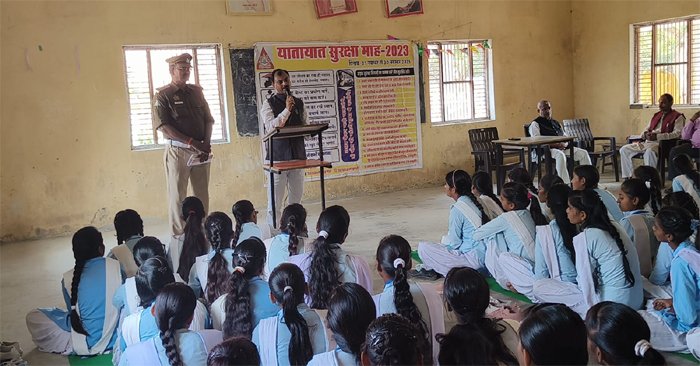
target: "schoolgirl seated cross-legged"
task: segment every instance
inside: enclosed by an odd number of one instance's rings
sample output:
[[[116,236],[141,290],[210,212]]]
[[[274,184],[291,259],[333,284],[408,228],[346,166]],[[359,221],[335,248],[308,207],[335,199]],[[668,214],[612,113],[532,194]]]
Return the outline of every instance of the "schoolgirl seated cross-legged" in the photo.
[[[486,172],[480,171],[474,174],[472,178],[472,192],[479,201],[487,214],[491,220],[503,213],[503,208],[499,199],[493,192],[493,185],[490,174]]]
[[[307,212],[301,204],[295,203],[289,205],[283,210],[280,221],[281,233],[265,241],[266,246],[268,248],[268,254],[264,272],[265,276],[269,275],[276,266],[287,261],[292,256],[311,251],[311,248],[306,248],[305,242],[307,233],[307,223],[306,225]]]
[[[123,284],[119,288],[113,297],[112,301],[114,306],[120,310],[122,318],[136,312],[140,305],[140,300],[136,286],[136,281],[135,277],[126,278]],[[134,261],[139,269],[145,261],[153,257],[158,256],[165,257],[165,252],[163,244],[157,238],[148,236],[139,240],[133,248]]]
[[[119,366],[140,365],[181,365],[185,366],[206,365],[208,351],[222,341],[221,332],[214,330],[203,330],[196,332],[187,329],[193,316],[197,302],[196,296],[190,287],[181,283],[172,283],[165,286],[156,297],[153,312],[159,332],[159,337],[155,337],[128,347],[119,361]]]
[[[84,227],[73,234],[72,247],[75,263],[74,268],[64,274],[61,283],[67,311],[56,308],[31,310],[26,317],[26,323],[33,340],[40,351],[65,354],[90,355],[100,354],[112,349],[116,341],[119,310],[113,306],[111,299],[122,282],[121,270],[118,261],[102,257],[105,249],[101,233],[94,227]]]
[[[600,175],[599,174],[596,167],[592,165],[580,165],[574,168],[573,176],[571,182],[572,187],[574,191],[580,191],[588,189],[596,192],[604,204],[611,218],[617,222],[618,222],[622,219],[623,215],[616,198],[612,193],[604,189],[599,188]]]
[[[444,322],[443,305],[433,284],[418,283],[408,279],[408,272],[412,266],[410,245],[402,236],[390,235],[382,238],[376,251],[377,270],[385,284],[383,292],[374,296],[378,316],[389,313],[397,313],[405,317],[418,326],[421,336],[425,338],[428,346],[424,353],[424,361],[428,363],[437,358],[439,348],[435,340],[435,334],[444,333]]]
[[[474,241],[483,241],[487,248],[485,260],[486,267],[498,283],[505,288],[511,288],[531,298],[531,284],[534,280],[535,230],[535,216],[527,208],[530,204],[530,210],[536,210],[542,218],[539,205],[536,196],[529,195],[525,185],[513,182],[509,182],[503,185],[501,193],[501,201],[506,212],[474,231],[473,237]],[[517,277],[526,277],[524,281]]]
[[[635,248],[622,228],[611,222],[606,208],[596,192],[591,189],[572,193],[568,199],[567,217],[573,225],[580,225],[582,230],[573,240],[576,257],[577,284],[554,279],[542,279],[535,282],[534,291],[538,300],[542,302],[556,302],[565,304],[584,317],[587,310],[596,303],[608,300],[623,303],[636,309],[641,308],[643,300],[642,283],[637,253]]]
[[[341,248],[348,234],[350,218],[348,212],[341,206],[335,206],[327,207],[320,215],[316,226],[319,236],[313,243],[313,251],[289,257],[289,261],[301,268],[309,285],[309,296],[307,300],[313,309],[326,309],[330,295],[335,287],[342,283],[349,282],[358,283],[371,293],[372,289],[372,284],[369,266],[363,257],[347,253]]]
[[[648,277],[652,270],[652,266],[653,258],[658,250],[659,244],[654,235],[652,229],[654,222],[654,214],[645,209],[650,199],[650,190],[642,180],[637,178],[631,178],[623,181],[618,197],[619,206],[624,215],[620,222],[620,224],[633,242],[637,250],[640,261],[640,271],[643,276]]]
[[[686,333],[692,329],[700,326],[700,253],[697,249],[698,243],[697,236],[695,242],[690,242],[689,238],[698,225],[698,221],[693,219],[691,215],[687,210],[676,207],[663,207],[657,215],[654,227],[654,233],[659,241],[667,242],[673,252],[671,267],[672,298],[662,299],[656,299],[651,303],[653,309],[639,311],[651,329],[651,344],[657,349],[663,351],[680,351],[687,352]]]
[[[205,224],[205,230],[207,239],[211,245],[211,253],[197,257],[189,275],[189,285],[198,296],[203,296],[209,305],[225,292],[228,279],[233,269],[232,263],[233,249],[231,249],[230,244],[233,233],[232,221],[224,212],[214,212],[207,217]]]
[[[455,201],[450,210],[447,235],[443,236],[441,243],[423,242],[418,243],[418,254],[423,263],[422,268],[415,272],[411,272],[412,276],[417,276],[436,279],[440,276],[444,276],[453,267],[465,266],[479,270],[483,268],[486,249],[484,243],[473,240],[472,236],[474,231],[490,220],[483,207],[471,190],[472,180],[468,173],[462,170],[456,170],[446,174],[444,187],[446,195]]]

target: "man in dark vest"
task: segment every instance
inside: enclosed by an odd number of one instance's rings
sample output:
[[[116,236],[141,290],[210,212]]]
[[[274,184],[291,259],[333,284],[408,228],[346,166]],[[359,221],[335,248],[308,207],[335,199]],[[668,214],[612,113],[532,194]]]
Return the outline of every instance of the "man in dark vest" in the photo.
[[[529,124],[529,132],[530,136],[563,136],[564,132],[559,122],[552,118],[552,112],[551,103],[546,100],[540,100],[537,105],[538,117]],[[567,167],[567,154],[563,151],[568,145],[564,143],[559,143],[550,146],[551,155],[555,162],[556,169],[558,174],[566,184],[570,184],[570,179]],[[591,160],[588,153],[585,149],[574,147],[574,160],[580,164],[585,165],[591,165]]]
[[[672,109],[673,101],[673,97],[669,94],[664,94],[658,99],[659,107],[659,111],[653,115],[648,126],[641,135],[642,141],[625,145],[620,148],[620,154],[622,177],[627,178],[631,177],[634,169],[631,158],[642,151],[644,155],[644,165],[656,167],[658,160],[658,141],[665,140],[675,139],[679,138],[685,123],[685,118],[683,114],[677,111]]]
[[[286,70],[276,69],[272,74],[275,93],[262,103],[261,112],[266,132],[278,127],[307,125],[308,116],[302,100],[291,95],[290,88],[291,84],[289,74]],[[303,194],[304,174],[303,168],[284,172],[280,174],[274,174],[274,183],[276,217],[279,221],[285,194],[285,190],[288,190],[288,200],[287,204],[300,203]],[[274,162],[294,160],[306,160],[306,154],[303,137],[273,140],[273,157],[269,156],[269,152],[267,152],[266,160],[273,160]],[[271,229],[273,225],[272,205],[270,188],[268,187],[267,222]]]

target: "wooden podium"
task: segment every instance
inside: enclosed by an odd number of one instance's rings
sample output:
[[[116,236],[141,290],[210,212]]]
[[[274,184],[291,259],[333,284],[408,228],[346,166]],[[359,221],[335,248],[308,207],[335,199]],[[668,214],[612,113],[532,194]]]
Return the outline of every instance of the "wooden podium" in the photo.
[[[323,161],[323,154],[322,131],[327,130],[329,126],[326,122],[322,124],[275,128],[267,133],[263,138],[263,142],[267,144],[268,153],[270,157],[269,164],[264,164],[263,169],[269,172],[270,178],[271,203],[272,207],[273,227],[277,228],[277,222],[275,202],[274,174],[280,174],[286,171],[298,169],[304,169],[319,168],[320,172],[320,177],[321,199],[322,209],[325,209],[325,191],[324,168],[332,168],[332,163]],[[273,159],[273,140],[280,139],[310,136],[318,135],[319,156],[318,160],[312,159],[283,161],[275,163]]]

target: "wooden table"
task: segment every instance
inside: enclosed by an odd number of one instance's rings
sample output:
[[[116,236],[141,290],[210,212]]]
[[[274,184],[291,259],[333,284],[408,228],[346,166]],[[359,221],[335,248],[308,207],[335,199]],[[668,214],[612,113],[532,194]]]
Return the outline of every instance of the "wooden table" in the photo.
[[[528,155],[528,159],[532,158],[532,151],[536,151],[537,160],[539,163],[540,156],[544,155],[546,163],[547,174],[553,174],[551,153],[544,154],[551,144],[564,143],[568,143],[568,147],[570,152],[570,159],[567,163],[567,167],[571,169],[573,168],[574,156],[574,146],[573,142],[575,138],[568,136],[536,136],[534,137],[522,137],[496,140],[492,141],[499,147],[497,153],[501,156],[503,155],[503,146],[524,148],[527,149]],[[541,179],[541,170],[537,168],[538,180]],[[527,170],[529,164],[525,164]]]

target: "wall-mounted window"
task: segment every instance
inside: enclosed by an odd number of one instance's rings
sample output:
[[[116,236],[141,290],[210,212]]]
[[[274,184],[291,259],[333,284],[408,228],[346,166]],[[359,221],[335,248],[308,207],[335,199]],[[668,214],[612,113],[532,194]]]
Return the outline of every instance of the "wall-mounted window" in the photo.
[[[197,45],[173,45],[127,46],[123,47],[126,69],[126,79],[130,110],[131,142],[132,150],[147,149],[162,146],[163,137],[160,131],[153,131],[153,121],[156,117],[154,113],[154,96],[157,89],[171,82],[171,77],[166,59],[186,52],[193,56],[191,76],[189,82],[200,85],[210,108],[211,113],[215,121],[212,134],[212,142],[228,142],[227,120],[226,115],[223,81],[221,49],[221,45],[215,44],[201,44]]]
[[[428,54],[430,110],[432,124],[444,124],[483,121],[495,119],[492,66],[490,40],[434,41],[429,41],[427,50]]]
[[[696,15],[688,17],[632,25],[632,67],[633,81],[631,99],[632,104],[656,105],[660,96],[665,93],[670,93],[674,98],[674,104],[700,104],[700,16]]]

